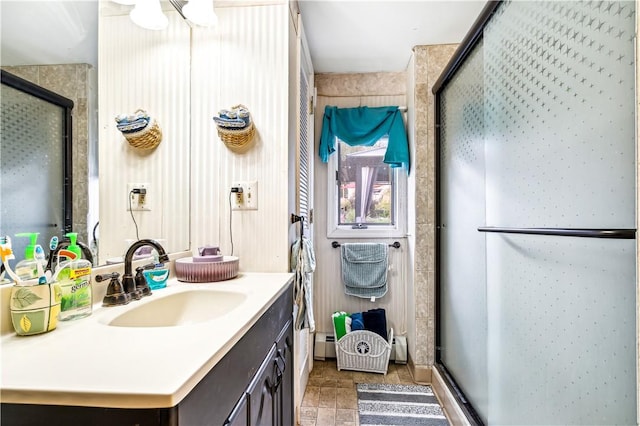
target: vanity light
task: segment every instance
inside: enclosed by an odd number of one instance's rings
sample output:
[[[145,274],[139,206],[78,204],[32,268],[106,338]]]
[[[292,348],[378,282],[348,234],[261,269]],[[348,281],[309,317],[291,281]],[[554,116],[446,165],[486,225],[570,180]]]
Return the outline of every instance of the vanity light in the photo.
[[[140,27],[152,30],[164,30],[168,25],[168,18],[163,13],[161,7],[160,0],[137,0],[134,8],[130,13],[131,20]]]
[[[212,27],[216,25],[218,20],[213,7],[213,0],[189,0],[187,4],[182,8],[182,12],[189,21],[197,25],[207,27]]]

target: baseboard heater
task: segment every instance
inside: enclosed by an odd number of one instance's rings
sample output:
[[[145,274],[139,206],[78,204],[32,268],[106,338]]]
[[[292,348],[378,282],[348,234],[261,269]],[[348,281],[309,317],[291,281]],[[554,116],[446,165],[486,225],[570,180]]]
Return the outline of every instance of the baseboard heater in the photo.
[[[323,361],[329,358],[336,358],[335,343],[335,338],[333,333],[316,332],[315,336],[314,359]],[[390,356],[390,360],[391,360],[398,364],[407,364],[407,345],[405,336],[394,336]]]

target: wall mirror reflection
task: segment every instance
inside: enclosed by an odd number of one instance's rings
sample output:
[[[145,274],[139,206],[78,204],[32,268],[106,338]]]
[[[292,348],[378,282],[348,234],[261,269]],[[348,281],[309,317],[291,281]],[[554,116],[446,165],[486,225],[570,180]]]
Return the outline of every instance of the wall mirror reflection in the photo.
[[[118,262],[132,242],[139,238],[153,238],[161,241],[167,252],[189,250],[189,188],[174,197],[179,185],[189,181],[188,161],[178,159],[175,169],[168,173],[170,185],[161,173],[171,157],[188,158],[189,134],[188,124],[189,72],[180,75],[172,93],[163,93],[178,100],[174,103],[164,102],[153,97],[162,92],[160,78],[149,77],[148,67],[158,68],[157,60],[164,60],[163,49],[169,49],[168,43],[158,43],[158,38],[171,39],[177,30],[188,37],[189,25],[168,13],[170,24],[166,31],[143,30],[132,23],[129,14],[131,7],[108,1],[91,0],[77,1],[4,1],[0,2],[1,27],[0,32],[0,69],[72,101],[69,180],[72,198],[65,200],[65,191],[54,172],[64,176],[65,170],[57,166],[44,167],[43,156],[65,156],[61,146],[52,140],[42,143],[43,136],[29,136],[27,132],[18,132],[23,139],[29,137],[28,144],[7,136],[3,124],[0,142],[3,174],[0,182],[1,234],[11,236],[17,261],[22,258],[27,239],[13,237],[17,232],[41,232],[38,241],[45,248],[54,233],[60,238],[71,229],[94,251],[94,265]],[[163,126],[163,143],[155,150],[143,152],[129,146],[115,126],[115,115],[134,112],[138,108],[145,108],[154,114]],[[35,148],[21,156],[33,179],[10,180],[4,172],[10,146],[18,144],[26,148],[37,140],[48,147],[49,153]],[[25,214],[25,207],[8,198],[9,193],[22,194],[48,194],[37,203],[49,219],[29,224],[18,221]],[[147,183],[151,189],[149,199],[151,211],[129,211],[127,188],[131,183]],[[189,64],[189,46],[177,62]],[[129,44],[125,53],[120,49],[127,40],[143,40]],[[6,96],[3,84],[3,104],[16,98]],[[171,202],[179,204],[179,208],[164,210]],[[101,72],[109,72],[109,77],[101,80]],[[110,60],[103,68],[101,63],[105,57]],[[150,45],[154,45],[153,52],[145,51]],[[185,153],[177,157],[176,148]],[[146,77],[145,81],[130,76]],[[61,202],[67,211],[58,207]]]
[[[0,145],[0,199],[2,203],[0,210],[0,225],[3,235],[14,236],[26,231],[40,234],[41,241],[47,241],[55,236],[72,231],[72,179],[71,166],[72,130],[71,121],[72,101],[2,70],[0,94],[0,133],[2,137]],[[19,256],[29,242],[29,238],[16,238],[12,247]]]

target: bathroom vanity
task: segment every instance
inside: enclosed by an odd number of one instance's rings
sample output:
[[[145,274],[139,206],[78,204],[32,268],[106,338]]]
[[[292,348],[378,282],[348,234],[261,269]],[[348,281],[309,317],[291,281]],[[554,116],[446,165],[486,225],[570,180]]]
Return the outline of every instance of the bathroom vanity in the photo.
[[[189,284],[170,282],[164,294],[159,289],[145,300],[121,307],[96,309],[93,316],[71,323],[64,323],[52,332],[38,336],[22,337],[11,335],[2,337],[1,425],[61,425],[80,424],[103,425],[276,425],[289,426],[294,423],[293,382],[292,274],[242,274],[235,280],[209,284]],[[197,301],[206,300],[207,291],[220,298],[220,303],[234,304],[231,309],[209,310],[215,318],[208,319],[184,313],[188,320],[172,319],[170,308],[181,309],[181,304],[191,303],[189,312],[201,310]],[[156,308],[165,325],[139,325],[131,314],[136,308],[144,313],[146,319]],[[237,299],[230,298],[229,294],[240,294]],[[167,325],[165,321],[176,321],[175,325]],[[183,302],[196,294],[192,302]]]

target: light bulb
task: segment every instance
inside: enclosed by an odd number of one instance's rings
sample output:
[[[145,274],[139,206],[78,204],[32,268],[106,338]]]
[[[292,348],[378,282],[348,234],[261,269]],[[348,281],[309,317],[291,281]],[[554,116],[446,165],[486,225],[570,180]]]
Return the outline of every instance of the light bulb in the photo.
[[[207,27],[211,27],[216,25],[218,20],[213,7],[213,0],[189,0],[187,4],[182,8],[182,12],[186,18],[194,24]]]
[[[160,0],[137,0],[135,8],[130,13],[131,20],[140,27],[152,30],[160,30],[165,29],[168,25],[168,18],[163,14],[160,3]]]

